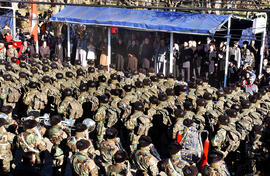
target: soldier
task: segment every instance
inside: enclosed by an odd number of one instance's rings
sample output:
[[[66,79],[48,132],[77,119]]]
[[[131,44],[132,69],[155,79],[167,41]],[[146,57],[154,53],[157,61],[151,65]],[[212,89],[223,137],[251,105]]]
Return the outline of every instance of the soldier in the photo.
[[[205,92],[203,96],[203,98],[204,98],[206,102],[206,106],[205,107],[207,111],[210,111],[214,109],[214,105],[212,99],[213,99],[212,94],[211,94],[207,92]]]
[[[149,107],[147,111],[147,115],[153,117],[157,112],[157,107],[159,103],[158,98],[154,96],[151,96],[149,99],[149,103],[150,103]]]
[[[183,105],[187,98],[187,96],[188,86],[184,85],[178,85],[173,89],[175,89],[175,93],[178,97],[176,99],[176,105],[182,107],[180,108],[184,109],[184,106]]]
[[[37,127],[37,123],[36,120],[27,120],[23,122],[23,127],[25,131],[21,133],[17,136],[18,142],[18,143],[25,153],[26,152],[34,152],[36,156],[38,163],[40,163],[40,160],[39,153],[47,149],[47,145],[45,142],[43,137]]]
[[[74,77],[75,77],[73,73],[70,71],[69,71],[65,73],[66,78],[66,82],[62,85],[66,88],[71,88],[73,90],[79,87],[80,84],[76,84],[78,83],[75,81],[74,82]]]
[[[212,151],[210,154],[209,152],[208,161],[210,165],[211,166],[205,166],[204,171],[204,175],[211,176],[213,175],[218,176],[230,176],[230,174],[223,159],[224,155],[220,152],[216,151]]]
[[[186,100],[184,104],[184,109],[186,113],[185,112],[185,116],[184,119],[188,119],[186,118],[190,119],[194,119],[195,115],[195,113],[193,111],[193,105],[191,101],[187,100]]]
[[[93,145],[92,141],[89,137],[89,133],[88,129],[86,125],[81,123],[78,123],[76,126],[75,136],[70,136],[67,141],[68,141],[67,144],[68,146],[74,154],[77,151],[76,144],[80,139],[88,140],[89,141],[88,154],[92,158],[96,157],[95,156],[95,149]],[[71,127],[66,127],[69,128]]]
[[[13,108],[15,107],[17,102],[18,102],[20,97],[21,97],[21,93],[19,89],[18,89],[16,84],[12,82],[12,76],[9,74],[5,74],[4,76],[3,74],[4,82],[2,82],[2,85],[0,89],[1,96],[0,96],[3,102],[4,107],[5,106],[9,105]]]
[[[55,78],[58,80],[54,81],[53,86],[54,84],[54,88],[55,87],[59,90],[61,91],[64,90],[65,79],[64,78],[62,73],[56,73],[55,76]]]
[[[28,105],[27,113],[32,112],[30,111],[35,111],[39,112],[44,109],[47,104],[48,101],[47,96],[44,92],[40,92],[37,90],[38,86],[37,83],[33,82],[30,82],[29,85],[30,90],[25,94],[23,98],[26,105]]]
[[[9,173],[10,171],[10,161],[14,160],[13,159],[12,153],[13,141],[15,136],[13,133],[7,132],[4,126],[7,125],[8,125],[8,123],[4,118],[0,118],[0,159],[2,162],[1,170],[5,172],[5,173]]]
[[[131,132],[129,132],[130,140],[130,144],[131,142],[130,148],[132,152],[136,150],[138,145],[139,139],[142,135],[148,135],[149,128],[153,126],[152,125],[151,120],[152,122],[152,117],[145,115],[143,111],[144,111],[144,105],[142,102],[138,101],[134,103],[134,112],[130,117],[124,124],[126,128]]]
[[[190,164],[186,161],[181,158],[181,151],[182,147],[177,143],[173,143],[168,146],[168,150],[170,154],[170,158],[165,160],[163,164],[163,169],[168,176],[183,175],[184,175],[183,170],[185,167],[186,166],[190,166]]]
[[[176,119],[173,127],[172,138],[172,139],[176,140],[178,133],[181,134],[182,134],[184,130],[183,123],[186,112],[180,109],[176,109],[174,113],[174,118]]]
[[[77,85],[81,85],[82,83],[86,83],[86,80],[84,76],[85,74],[83,70],[84,69],[79,68],[81,69],[77,69],[76,71],[77,77],[76,81]]]
[[[118,117],[121,115],[121,110],[118,106],[118,104],[121,100],[120,96],[121,94],[121,90],[119,89],[111,89],[111,92],[110,90],[112,100],[110,104],[111,109],[116,112]]]
[[[197,110],[197,112],[193,119],[196,124],[198,124],[200,130],[203,130],[205,126],[205,118],[204,116],[207,111],[205,107],[206,103],[204,99],[200,98],[202,99],[198,99],[196,103],[197,107],[196,112]]]
[[[221,115],[218,119],[219,129],[214,137],[211,141],[212,145],[217,148],[218,151],[222,152],[225,157],[229,152],[237,150],[240,144],[240,141],[241,135],[238,131],[228,124],[230,124],[230,121],[229,116]]]
[[[96,81],[95,73],[96,71],[94,67],[89,67],[88,69],[88,73],[87,78],[92,81]]]
[[[167,104],[168,102],[168,109],[169,107],[172,111],[177,108],[175,104],[175,96],[174,98],[175,94],[174,89],[170,88],[167,88],[166,91],[166,93],[168,97]]]
[[[17,58],[15,57],[11,57],[10,62],[11,60],[10,64],[13,68],[14,72],[16,72],[20,70],[20,68],[17,63]]]
[[[67,87],[64,91],[65,98],[64,99],[61,103],[58,108],[58,113],[64,115],[64,119],[76,119],[80,118],[83,114],[83,110],[82,106],[76,99],[72,97],[72,90],[68,88]]]
[[[141,136],[139,140],[139,149],[135,152],[134,157],[133,159],[138,170],[137,170],[136,174],[141,175],[145,175],[143,176],[149,175],[153,175],[151,176],[157,175],[159,174],[159,170],[157,166],[159,161],[158,160],[154,155],[152,155],[150,151],[152,146],[152,141],[150,137],[146,136]]]
[[[130,165],[128,160],[128,156],[126,152],[124,150],[120,150],[116,152],[113,157],[114,159],[114,164],[109,166],[107,170],[107,176],[132,176],[132,174],[130,170]]]
[[[58,168],[61,171],[59,167],[61,167],[64,161],[64,152],[61,148],[60,145],[62,141],[68,137],[67,133],[63,130],[63,128],[60,123],[61,121],[61,116],[59,115],[55,115],[50,117],[50,124],[51,126],[49,130],[48,131],[48,136],[51,142],[54,144],[52,148],[54,161],[54,167]]]
[[[100,150],[99,148],[101,155],[102,161],[103,167],[104,165],[105,170],[107,170],[108,166],[112,164],[113,162],[113,157],[116,152],[123,149],[119,138],[117,137],[118,131],[114,128],[108,128],[106,131],[105,140],[102,141],[100,145]]]
[[[97,90],[101,96],[102,95],[105,94],[108,87],[107,83],[106,82],[107,80],[105,76],[103,75],[102,75],[98,77],[99,86]]]
[[[164,83],[165,87],[170,88],[174,88],[175,84],[176,81],[175,81],[173,73],[169,73],[167,77],[167,81],[164,81]]]
[[[8,43],[7,58],[7,59],[10,63],[11,58],[13,57],[18,58],[18,53],[16,49],[16,48],[13,47],[13,43],[11,42],[9,43]]]
[[[214,109],[217,110],[218,114],[220,115],[222,114],[224,110],[226,105],[226,101],[227,101],[225,98],[225,92],[221,90],[218,90],[216,93],[218,98],[217,101],[218,102],[214,105]]]
[[[71,162],[72,160],[73,172],[80,176],[94,176],[98,175],[99,170],[93,159],[89,158],[88,153],[88,149],[90,145],[89,141],[87,140],[81,139],[76,143],[76,147],[78,150],[78,152],[74,155],[72,157]]]
[[[6,49],[4,45],[4,41],[2,40],[0,40],[0,59],[4,59],[2,60],[6,59]]]
[[[109,103],[109,99],[106,95],[102,95],[100,98],[100,106],[95,115],[94,119],[97,123],[97,133],[98,143],[100,143],[103,139],[105,132],[105,128],[108,127],[110,128],[111,127],[116,124],[118,119],[117,118],[117,113],[110,108]],[[105,120],[108,120],[107,124],[105,124]]]
[[[87,83],[88,87],[88,92],[91,96],[95,96],[96,94],[96,89],[97,85],[95,81],[91,80],[90,79]]]
[[[88,88],[87,84],[84,83],[80,85],[80,94],[78,98],[78,102],[83,105],[85,103],[91,102],[91,109],[90,107],[86,107],[88,108],[83,111],[86,112],[90,110],[90,111],[95,112],[98,108],[99,102],[98,98],[92,95],[91,95],[87,92]],[[88,105],[87,103],[86,105]]]

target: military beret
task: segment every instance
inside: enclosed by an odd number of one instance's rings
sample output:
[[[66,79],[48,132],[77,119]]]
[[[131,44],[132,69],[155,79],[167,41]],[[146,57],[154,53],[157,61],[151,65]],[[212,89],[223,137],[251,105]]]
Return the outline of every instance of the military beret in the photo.
[[[173,73],[169,73],[167,77],[170,78],[174,79],[174,74]]]
[[[43,72],[48,72],[49,71],[49,67],[47,66],[43,66],[42,69]]]
[[[188,83],[188,87],[192,89],[195,89],[197,87],[196,82],[191,81]]]
[[[168,149],[168,151],[170,155],[174,155],[178,153],[182,148],[180,144],[176,142],[172,142],[174,143],[169,144]]]
[[[4,80],[7,81],[11,81],[12,80],[12,76],[10,74],[7,74],[3,75]]]
[[[126,78],[131,78],[132,77],[132,73],[130,72],[126,72],[125,75]]]
[[[191,101],[185,101],[184,104],[184,109],[188,111],[191,111],[193,109],[193,105]]]
[[[103,65],[99,65],[98,68],[99,72],[100,71],[104,70],[104,66]]]
[[[65,67],[69,67],[69,64],[67,62],[64,62],[62,63],[63,67],[67,68]]]
[[[25,130],[26,129],[27,131],[27,129],[31,129],[37,126],[37,121],[35,120],[27,120],[23,122],[23,126]]]
[[[8,123],[4,118],[0,118],[0,127],[1,127],[8,124]]]
[[[152,82],[157,82],[158,81],[158,77],[156,76],[151,76],[150,78]]]
[[[111,80],[117,80],[118,77],[117,74],[113,73],[115,74],[111,74],[110,77]]]
[[[126,92],[130,92],[132,90],[132,86],[130,85],[125,85],[123,88]]]
[[[242,100],[241,103],[241,107],[244,109],[248,109],[250,106],[250,101],[248,100]]]
[[[228,125],[229,123],[229,116],[224,115],[220,115],[218,118],[218,120],[219,124],[224,125]]]
[[[197,106],[205,106],[206,104],[205,100],[201,98],[196,101]]]
[[[99,99],[100,103],[108,103],[109,101],[109,100],[108,96],[104,95],[100,96]]]
[[[261,100],[261,99],[263,95],[261,92],[257,92],[259,93],[255,93],[254,96],[255,96],[257,100]]]
[[[95,68],[93,67],[89,67],[88,70],[89,73],[95,73]]]
[[[62,119],[60,115],[54,115],[50,117],[50,122],[51,126],[54,126],[61,122]]]
[[[68,88],[67,87],[64,91],[65,96],[72,96],[72,90]]]
[[[151,80],[149,79],[144,79],[143,82],[144,86],[150,86],[151,84]]]
[[[35,58],[39,58],[39,54],[37,53],[36,53],[32,56]]]
[[[27,73],[23,72],[20,72],[19,75],[20,78],[26,78],[27,77]]]
[[[50,65],[52,69],[58,69],[58,67],[57,63],[53,62],[50,64]]]
[[[187,119],[189,118],[185,119],[183,122],[183,126],[184,125],[187,127],[191,127],[193,123],[193,120],[191,119]]]
[[[74,76],[72,72],[68,71],[65,73],[65,76],[68,78],[72,78]]]
[[[39,85],[35,82],[31,81],[28,86],[31,88],[37,88],[38,86]]]
[[[215,163],[222,160],[223,158],[223,154],[221,152],[217,151],[211,151],[208,156],[208,161],[210,164]]]
[[[12,57],[11,60],[11,62],[16,63],[17,62],[17,58],[16,57]]]
[[[5,65],[6,63],[7,62],[3,59],[0,59],[0,65]]]
[[[237,111],[234,109],[228,109],[225,111],[228,116],[232,118],[236,118],[237,116]]]
[[[75,60],[74,65],[81,65],[81,61],[79,60]]]
[[[134,109],[138,111],[143,111],[144,109],[144,104],[140,101],[136,101],[134,104]]]
[[[180,85],[179,89],[180,89],[181,92],[186,92],[188,90],[188,86],[186,85]]]
[[[76,148],[80,151],[84,150],[88,148],[89,148],[90,144],[90,142],[89,141],[84,139],[80,139],[76,144]]]
[[[88,87],[95,88],[97,85],[95,81],[90,80],[87,82],[88,86]]]
[[[49,64],[49,63],[48,59],[42,59],[42,63],[45,65]]]
[[[252,103],[256,103],[257,101],[257,97],[254,95],[250,95],[249,97],[249,101]]]
[[[197,85],[202,85],[203,83],[202,79],[197,79],[196,81]]]
[[[162,73],[158,73],[157,75],[159,79],[164,79],[164,74]]]
[[[81,123],[77,123],[76,126],[76,132],[82,132],[86,130],[87,130],[87,126],[85,124]]]
[[[56,73],[56,78],[58,79],[62,79],[63,78],[63,74],[61,73]]]
[[[237,111],[238,112],[242,111],[241,110],[241,105],[235,104],[234,104],[230,107],[233,109]]]
[[[1,112],[5,113],[7,115],[11,113],[12,113],[13,108],[10,106],[2,106],[1,108]]]
[[[108,128],[106,131],[106,138],[108,139],[112,139],[116,138],[118,134],[118,130],[117,129],[112,127],[113,128]]]
[[[6,64],[5,67],[6,70],[8,71],[12,71],[13,69],[13,68],[10,64]]]
[[[167,101],[168,98],[166,93],[162,92],[158,94],[158,97],[159,101]]]
[[[80,88],[80,92],[84,92],[88,90],[88,88],[87,84],[83,83],[84,84],[81,84],[79,88]]]
[[[158,105],[159,101],[158,103],[158,98],[155,96],[151,96],[149,99],[149,100],[151,104],[155,104]]]
[[[197,176],[198,174],[198,168],[197,167],[193,165],[189,166],[186,165],[183,169],[184,176]]]
[[[139,139],[139,143],[140,147],[145,147],[149,146],[152,142],[152,139],[148,136],[146,136],[142,135]]]
[[[20,62],[19,65],[21,68],[26,68],[26,63],[24,62]]]
[[[225,95],[224,91],[222,90],[218,90],[216,93],[218,97],[224,97]]]
[[[44,77],[43,75],[42,81],[45,83],[47,83],[51,81],[51,78],[49,76],[45,75]]]
[[[35,118],[39,117],[40,115],[41,114],[37,111],[30,111],[27,115],[27,116],[31,116]]]
[[[265,88],[260,88],[259,91],[262,95],[265,95],[267,92]]]
[[[95,61],[93,60],[88,60],[87,63],[89,65],[94,65],[95,63]]]
[[[31,66],[37,66],[37,62],[35,61],[31,61]]]
[[[98,77],[98,81],[101,82],[106,82],[106,77],[103,75],[102,75]]]
[[[212,100],[212,94],[211,94],[207,92],[205,94],[204,92],[203,98],[206,100]]]
[[[118,89],[111,89],[110,93],[112,94],[110,95],[116,96],[120,96],[121,95],[121,91]]]
[[[136,88],[143,88],[143,84],[144,85],[141,81],[137,81],[135,82]]]
[[[79,76],[83,76],[84,75],[84,71],[81,69],[77,69],[76,73],[78,77]]]
[[[114,157],[113,157],[116,163],[121,163],[127,160],[128,158],[128,157],[127,153],[123,150],[121,150],[117,151],[114,155]]]
[[[66,57],[65,56],[64,61],[67,62],[71,61],[71,58],[70,57]],[[57,59],[58,59],[58,58],[57,57]]]
[[[38,73],[38,69],[36,68],[31,68],[30,70],[32,74],[34,74]]]
[[[174,112],[175,118],[181,118],[185,116],[186,112],[180,109],[176,109]]]
[[[263,131],[263,126],[261,125],[254,125],[253,130],[254,134],[258,134],[261,135]]]
[[[174,89],[170,88],[167,88],[166,90],[166,94],[169,96],[174,96],[175,94]]]

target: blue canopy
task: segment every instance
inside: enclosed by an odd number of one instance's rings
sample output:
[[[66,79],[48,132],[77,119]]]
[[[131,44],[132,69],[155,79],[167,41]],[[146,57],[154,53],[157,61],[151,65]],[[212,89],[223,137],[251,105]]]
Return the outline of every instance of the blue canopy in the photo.
[[[13,16],[12,12],[7,12],[9,13],[4,14],[1,16],[0,17],[0,24],[1,28],[5,28],[3,27],[7,24],[10,28],[11,30],[13,25],[13,20],[12,16]]]
[[[74,6],[67,6],[61,11],[49,19],[52,21],[72,23],[79,23],[89,25],[111,26],[129,28],[142,30],[155,31],[160,31],[178,33],[192,34],[209,35],[213,35],[216,31],[220,29],[223,24],[226,23],[230,16],[226,15],[203,14],[183,12],[159,11],[145,10],[125,9],[121,8],[103,7],[96,7]]]

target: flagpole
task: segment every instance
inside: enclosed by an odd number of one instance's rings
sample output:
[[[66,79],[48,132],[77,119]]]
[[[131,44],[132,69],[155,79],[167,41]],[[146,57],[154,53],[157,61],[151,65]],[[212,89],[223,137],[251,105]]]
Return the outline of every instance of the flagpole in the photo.
[[[38,40],[35,42],[36,46],[36,53],[39,54],[39,45]]]

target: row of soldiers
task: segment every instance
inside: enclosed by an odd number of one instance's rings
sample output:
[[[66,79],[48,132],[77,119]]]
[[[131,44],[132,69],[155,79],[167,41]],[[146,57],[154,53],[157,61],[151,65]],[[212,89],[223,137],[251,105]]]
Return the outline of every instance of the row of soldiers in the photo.
[[[262,87],[259,93],[251,96],[241,90],[241,83],[232,85],[222,90],[218,90],[208,84],[206,80],[199,79],[188,83],[176,81],[173,75],[169,74],[166,79],[162,73],[156,74],[152,71],[118,72],[112,67],[108,73],[103,66],[95,67],[94,62],[90,60],[87,67],[82,67],[80,61],[75,61],[74,65],[70,65],[70,59],[66,58],[63,63],[56,58],[49,58],[39,59],[39,55],[35,54],[29,62],[25,55],[20,56],[20,64],[15,56],[9,60],[0,60],[1,80],[0,97],[2,101],[0,124],[0,158],[3,163],[3,170],[8,173],[17,167],[13,162],[13,151],[19,148],[26,152],[32,152],[38,163],[42,163],[40,153],[47,149],[53,158],[54,175],[62,175],[69,161],[74,175],[132,175],[135,171],[137,175],[157,175],[161,174],[174,175],[241,175],[248,174],[261,175],[266,173],[262,163],[269,161],[269,140],[269,121],[270,91],[269,87]]]

